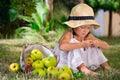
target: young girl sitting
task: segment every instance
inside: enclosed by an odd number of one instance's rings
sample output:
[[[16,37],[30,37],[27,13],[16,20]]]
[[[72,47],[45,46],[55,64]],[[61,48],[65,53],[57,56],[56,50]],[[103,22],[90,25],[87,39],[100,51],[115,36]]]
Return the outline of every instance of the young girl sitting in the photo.
[[[56,53],[60,54],[60,60],[57,66],[59,69],[62,66],[66,65],[70,67],[74,70],[74,72],[80,71],[87,75],[99,75],[99,73],[92,71],[100,67],[104,68],[105,69],[110,69],[110,67],[108,63],[106,62],[108,61],[106,57],[103,54],[101,50],[101,48],[104,49],[108,49],[109,47],[109,46],[106,42],[99,39],[94,36],[90,33],[91,28],[94,27],[94,29],[96,29],[100,26],[99,25],[94,19],[94,13],[92,8],[86,4],[82,3],[81,3],[72,8],[71,13],[67,22],[64,23],[70,27],[68,30],[67,29],[60,39],[58,44],[56,45],[54,49]]]

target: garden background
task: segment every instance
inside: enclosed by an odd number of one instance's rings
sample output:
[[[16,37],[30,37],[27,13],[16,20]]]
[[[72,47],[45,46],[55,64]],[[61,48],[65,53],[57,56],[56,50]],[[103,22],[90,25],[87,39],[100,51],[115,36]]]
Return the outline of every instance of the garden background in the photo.
[[[84,77],[81,79],[86,80],[119,80],[120,78],[119,76],[120,74],[120,35],[116,36],[112,36],[112,29],[114,28],[112,25],[112,16],[113,12],[120,14],[120,1],[118,0],[70,0],[69,1],[63,0],[1,0],[0,3],[0,80],[26,80],[29,78],[27,77],[22,75],[22,73],[11,73],[8,68],[10,64],[14,62],[18,62],[19,64],[19,59],[22,49],[25,44],[33,42],[37,42],[42,43],[49,46],[50,48],[54,48],[55,45],[58,41],[63,32],[69,27],[63,24],[62,23],[67,20],[69,14],[72,7],[77,4],[81,2],[82,2],[86,3],[92,7],[93,7],[95,14],[96,12],[96,15],[100,8],[101,9],[102,9],[109,12],[108,32],[108,36],[96,36],[103,40],[107,41],[110,45],[110,49],[106,50],[103,50],[103,51],[105,55],[108,59],[110,64],[113,68],[113,70],[109,72],[107,71],[100,70],[100,73],[104,74],[100,77]],[[31,78],[28,80],[36,80],[32,76],[28,76]],[[40,79],[38,78],[38,80],[42,80]]]

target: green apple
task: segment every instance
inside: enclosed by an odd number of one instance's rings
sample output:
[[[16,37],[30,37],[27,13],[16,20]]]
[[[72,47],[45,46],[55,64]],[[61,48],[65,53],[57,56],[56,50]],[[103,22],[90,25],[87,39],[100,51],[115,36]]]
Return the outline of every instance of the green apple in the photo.
[[[9,67],[9,70],[12,72],[17,72],[19,69],[19,64],[17,63],[11,63]]]
[[[60,73],[65,71],[69,73],[71,77],[72,75],[73,77],[73,72],[71,68],[67,66],[64,66],[60,67],[59,71]]]
[[[46,74],[47,72],[47,68],[45,66],[43,69],[45,72]]]
[[[51,69],[53,70],[47,71],[47,76],[53,78],[57,78],[59,75],[59,71],[56,69]]]
[[[61,73],[60,74],[58,77],[58,80],[70,80],[70,76],[68,72],[64,71]]]
[[[73,74],[74,72],[75,71],[71,68],[70,68],[72,72]]]
[[[43,58],[43,62],[45,66],[45,67],[56,66],[57,64],[56,58],[52,56],[47,56],[49,57]]]
[[[33,59],[30,57],[26,57],[25,59],[25,63],[28,64],[32,64],[33,63]]]
[[[43,54],[42,56],[42,52],[41,51],[37,49],[33,49],[30,54],[30,57],[34,60],[40,59],[41,61]]]
[[[51,66],[47,68],[47,71],[48,77],[58,77],[59,73],[58,69],[55,67],[53,66]]]
[[[43,64],[42,60],[37,60],[32,63],[32,68],[36,69],[37,68],[42,68],[40,69],[44,68],[44,64]]]
[[[47,68],[47,72],[49,72],[53,70],[57,70],[57,68],[53,66],[51,66]]]
[[[32,72],[33,75],[37,75],[40,76],[45,77],[46,75],[45,71],[42,69],[34,69]]]

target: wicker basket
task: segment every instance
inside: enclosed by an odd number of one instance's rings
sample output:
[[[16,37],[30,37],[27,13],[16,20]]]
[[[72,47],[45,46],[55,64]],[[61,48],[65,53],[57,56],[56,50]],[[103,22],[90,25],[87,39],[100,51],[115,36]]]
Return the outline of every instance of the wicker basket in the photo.
[[[20,56],[20,66],[23,72],[27,72],[28,70],[26,68],[25,58],[29,56],[31,51],[34,49],[39,49],[43,54],[43,58],[49,56],[54,56],[56,59],[58,64],[60,57],[60,56],[53,51],[54,50],[45,45],[38,43],[30,43],[28,44],[24,46],[23,45],[23,49]]]

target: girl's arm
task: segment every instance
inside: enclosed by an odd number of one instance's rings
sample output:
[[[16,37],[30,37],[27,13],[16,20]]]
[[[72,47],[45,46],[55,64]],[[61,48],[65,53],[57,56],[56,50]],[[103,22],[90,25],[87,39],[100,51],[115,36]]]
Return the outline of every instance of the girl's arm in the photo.
[[[85,39],[93,40],[92,41],[94,47],[98,47],[104,49],[108,49],[109,48],[109,44],[106,42],[97,38],[91,34]]]
[[[60,39],[59,42],[59,46],[60,50],[67,51],[72,50],[78,48],[91,46],[90,40],[85,41],[76,43],[70,43],[70,39],[73,37],[72,32],[72,30],[67,30]]]
[[[93,45],[96,47],[98,47],[104,49],[108,49],[109,47],[108,43],[99,39],[97,39],[93,41]]]

